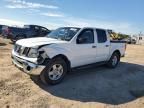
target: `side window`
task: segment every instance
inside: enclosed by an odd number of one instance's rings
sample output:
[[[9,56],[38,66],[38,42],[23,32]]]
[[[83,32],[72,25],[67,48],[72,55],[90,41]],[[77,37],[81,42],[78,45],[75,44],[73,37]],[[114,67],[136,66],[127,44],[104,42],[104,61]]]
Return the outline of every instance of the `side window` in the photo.
[[[86,29],[82,31],[77,38],[77,44],[85,44],[94,43],[94,33],[93,29]]]
[[[103,43],[107,41],[107,37],[106,32],[105,30],[97,29],[96,28],[97,35],[98,43]]]
[[[35,26],[35,30],[39,30],[39,27],[37,26]]]
[[[41,31],[47,31],[47,29],[43,27],[41,27]]]

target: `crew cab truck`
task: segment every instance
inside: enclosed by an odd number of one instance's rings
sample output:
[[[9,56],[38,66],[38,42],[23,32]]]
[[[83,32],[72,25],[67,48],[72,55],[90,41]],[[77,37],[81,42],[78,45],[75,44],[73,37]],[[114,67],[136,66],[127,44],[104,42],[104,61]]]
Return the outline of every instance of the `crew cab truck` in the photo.
[[[34,38],[18,40],[15,45],[12,51],[12,60],[15,65],[20,68],[24,70],[24,72],[28,73],[29,74],[40,74],[40,76],[41,80],[45,83],[52,84],[56,84],[62,81],[67,72],[71,71],[72,68],[74,68],[91,64],[98,63],[103,63],[108,65],[109,67],[114,68],[117,66],[120,61],[120,58],[124,56],[125,55],[126,43],[123,41],[112,41],[110,40],[110,36],[108,32],[108,30],[96,28],[86,27],[82,28],[70,27],[63,27],[55,30],[45,37]],[[37,70],[38,72],[35,71]]]

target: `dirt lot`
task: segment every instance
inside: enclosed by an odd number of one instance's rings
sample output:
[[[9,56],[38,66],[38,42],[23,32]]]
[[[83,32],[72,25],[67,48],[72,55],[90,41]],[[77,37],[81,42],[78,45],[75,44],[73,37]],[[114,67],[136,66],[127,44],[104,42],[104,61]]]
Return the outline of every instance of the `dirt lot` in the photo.
[[[103,66],[97,67],[93,67],[79,70],[72,72],[66,76],[65,80],[61,84],[54,86],[47,86],[42,84],[38,76],[30,76],[22,72],[14,66],[11,62],[11,53],[12,45],[6,40],[2,40],[0,37],[0,108],[40,108],[88,108],[86,107],[93,108],[144,108],[144,50],[144,46],[132,45],[128,45],[126,54],[126,58],[122,58],[120,65],[115,69],[109,69]]]

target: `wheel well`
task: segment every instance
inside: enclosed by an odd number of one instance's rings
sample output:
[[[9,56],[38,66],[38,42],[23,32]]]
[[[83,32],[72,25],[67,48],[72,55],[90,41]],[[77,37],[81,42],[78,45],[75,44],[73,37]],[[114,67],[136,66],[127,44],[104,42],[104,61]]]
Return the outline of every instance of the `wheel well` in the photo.
[[[71,63],[67,57],[64,55],[60,54],[54,57],[53,58],[53,59],[57,58],[61,58],[65,61],[67,65],[68,71],[69,73],[71,70]]]
[[[116,53],[120,56],[118,57],[121,57],[121,54],[119,50],[115,50],[113,53],[113,54]]]

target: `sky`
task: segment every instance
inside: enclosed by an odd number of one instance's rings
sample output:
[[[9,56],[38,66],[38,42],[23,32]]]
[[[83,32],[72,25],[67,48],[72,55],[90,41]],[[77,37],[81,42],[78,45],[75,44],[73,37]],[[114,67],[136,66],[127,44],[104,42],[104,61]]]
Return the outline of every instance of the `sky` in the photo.
[[[95,27],[100,28],[111,29],[115,31],[115,32],[119,32],[129,34],[137,34],[141,32],[144,33],[144,0],[0,0],[0,24],[11,25],[16,25],[21,26],[25,24],[35,24],[47,27],[49,29],[55,29],[59,27],[67,26],[80,27]]]

